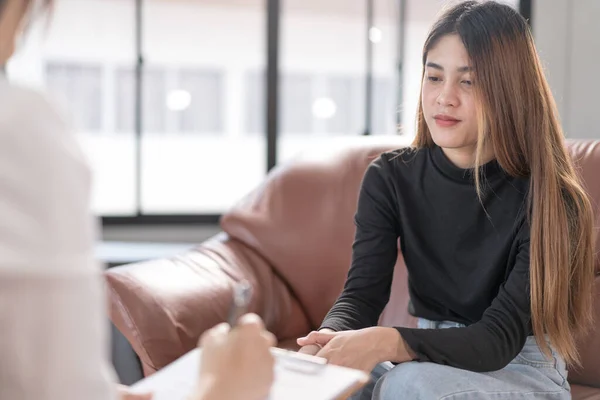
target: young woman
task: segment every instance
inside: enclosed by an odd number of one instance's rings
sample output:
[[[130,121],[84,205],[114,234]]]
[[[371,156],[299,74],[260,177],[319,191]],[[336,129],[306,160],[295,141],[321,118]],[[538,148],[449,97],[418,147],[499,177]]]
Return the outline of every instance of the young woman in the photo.
[[[424,46],[422,87],[414,147],[381,155],[365,172],[359,197],[353,257],[344,290],[324,320],[320,330],[298,340],[303,352],[317,353],[334,363],[370,370],[376,375],[376,385],[363,391],[363,399],[570,399],[566,365],[579,362],[575,339],[591,321],[594,248],[592,207],[566,150],[556,108],[526,21],[513,8],[493,2],[465,1],[447,10],[433,26]],[[389,298],[398,240],[409,274],[410,312],[419,318],[418,329],[374,327]]]
[[[107,356],[107,317],[105,313],[101,271],[94,258],[95,232],[93,219],[89,209],[90,189],[90,172],[73,135],[48,101],[41,94],[10,84],[0,75],[0,399],[39,400],[111,400],[116,398],[131,400],[146,400],[152,396],[129,393],[124,387],[117,387]],[[260,400],[268,394],[273,380],[274,360],[268,348],[276,342],[257,316],[248,315],[242,318],[238,327],[228,333],[228,326],[221,325],[206,333],[202,340],[203,352],[198,387],[189,400],[239,399]],[[14,43],[30,13],[33,0],[0,0],[0,65],[4,65],[14,51]]]

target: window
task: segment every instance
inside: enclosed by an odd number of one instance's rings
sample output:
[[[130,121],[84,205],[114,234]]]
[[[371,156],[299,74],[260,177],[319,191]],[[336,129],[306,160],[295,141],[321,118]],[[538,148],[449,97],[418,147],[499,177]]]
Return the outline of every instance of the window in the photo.
[[[207,71],[183,70],[178,72],[178,86],[169,95],[171,102],[170,108],[175,110],[182,109],[181,111],[176,111],[178,119],[176,131],[186,133],[219,134],[224,132],[223,113],[223,106],[225,98],[222,73],[218,71]],[[178,105],[176,96],[180,96]]]
[[[150,133],[164,133],[166,130],[165,105],[164,100],[166,95],[165,78],[165,71],[157,68],[144,70],[142,79],[143,85],[142,96],[143,100],[142,105],[143,112],[142,131]],[[117,131],[127,133],[131,133],[135,132],[135,100],[136,96],[135,89],[135,72],[133,68],[117,68],[115,76],[115,90],[118,94],[115,104],[115,112],[117,116]]]
[[[324,2],[297,0],[281,0],[278,134],[274,141],[266,141],[266,2],[231,0],[192,0],[177,2],[166,0],[57,0],[52,15],[52,24],[35,24],[18,54],[7,66],[9,77],[42,86],[59,99],[70,116],[94,170],[93,208],[99,215],[107,216],[220,214],[264,180],[267,162],[267,145],[276,147],[278,162],[283,162],[307,148],[338,150],[340,139],[359,138],[365,130],[367,60],[366,43],[369,36],[374,45],[373,66],[372,133],[393,133],[397,122],[397,102],[401,97],[399,81],[398,0],[374,0],[377,34],[367,36],[367,0],[332,0]],[[142,58],[141,137],[136,134],[137,107],[136,64]],[[141,21],[136,10],[141,5]]]
[[[342,135],[347,136],[358,135],[364,130],[365,88],[365,77],[360,75],[346,76],[339,74],[319,74],[286,73],[281,79],[281,120],[283,125],[280,129],[281,135],[320,136],[336,137]],[[373,102],[373,132],[377,134],[396,132],[394,128],[396,111],[394,92],[394,79],[377,77],[374,79]],[[246,112],[245,124],[249,133],[255,135],[264,133],[264,75],[253,71],[245,74],[246,96],[244,101]]]
[[[313,82],[310,75],[298,73],[287,73],[282,77],[281,96],[281,135],[299,134],[304,135],[309,134],[313,131],[312,122],[311,106],[313,98]]]
[[[245,119],[244,120],[244,127],[247,134],[254,136],[264,136],[265,128],[265,115],[266,93],[265,88],[266,80],[264,71],[247,71],[244,75],[244,103],[243,103]]]
[[[315,101],[314,105],[317,118],[322,118],[325,122],[325,131],[331,135],[356,135],[364,129],[364,91],[365,81],[364,77],[358,76],[353,77],[333,76],[328,76],[325,82],[326,86],[324,90],[323,97]]]
[[[397,119],[398,79],[389,79],[398,75],[399,52],[398,39],[400,15],[398,0],[373,0],[374,14],[373,26],[368,30],[367,7],[371,2],[363,0],[351,0],[319,2],[307,2],[303,0],[284,0],[282,4],[281,37],[281,77],[280,94],[281,134],[277,144],[278,162],[284,162],[308,148],[316,148],[322,151],[336,151],[342,143],[352,142],[367,132],[371,134],[397,134]],[[372,81],[370,126],[367,126],[367,79]],[[373,50],[372,69],[367,68],[367,39]],[[300,80],[298,71],[306,75]]]
[[[373,26],[369,31],[370,40],[373,45],[373,75],[371,119],[371,124],[372,133],[376,135],[395,135],[400,133],[410,136],[410,132],[405,129],[400,129],[403,110],[407,108],[412,111],[417,106],[409,105],[401,107],[404,102],[401,82],[407,80],[420,82],[420,77],[405,76],[404,70],[404,57],[407,51],[412,51],[413,47],[420,51],[422,44],[417,40],[407,43],[402,35],[408,31],[407,20],[406,16],[401,14],[409,7],[416,7],[409,4],[410,0],[374,0]],[[439,11],[439,2],[435,4],[424,0],[425,5],[419,4],[417,7],[429,7]],[[414,119],[406,122],[414,126]]]
[[[398,134],[398,119],[400,111],[398,106],[398,102],[396,97],[397,89],[396,79],[389,77],[377,77],[374,79],[373,94],[372,119],[372,128],[373,134],[383,135]]]
[[[103,125],[103,106],[102,67],[95,65],[88,65],[72,63],[48,62],[46,66],[46,82],[48,89],[60,102],[76,128],[81,131],[98,133],[102,131]]]
[[[174,2],[166,0],[144,0],[143,15],[143,40],[144,58],[150,70],[162,71],[162,75],[144,79],[144,96],[152,92],[152,102],[145,100],[143,114],[145,124],[153,129],[144,129],[141,144],[141,212],[145,214],[213,214],[222,213],[261,182],[265,175],[266,140],[263,134],[248,134],[249,127],[245,121],[245,77],[249,71],[264,71],[265,9],[262,2],[203,1]],[[148,118],[156,118],[151,124]]]
[[[115,78],[114,85],[116,95],[115,100],[114,109],[116,117],[116,131],[121,132],[133,133],[135,130],[135,80],[133,68],[117,68],[113,77]]]
[[[142,105],[142,132],[152,134],[159,133],[163,133],[167,131],[166,116],[166,106],[165,102],[166,96],[166,72],[162,69],[150,67],[144,70],[142,82],[143,83],[142,96],[143,100]]]
[[[313,98],[313,77],[305,73],[286,73],[281,77],[280,112],[281,118],[280,135],[305,135],[313,132],[311,106]],[[244,105],[246,118],[245,123],[249,134],[256,135],[264,135],[265,129],[265,87],[266,81],[264,72],[250,71],[245,74],[246,95]]]
[[[150,134],[165,133],[222,133],[223,129],[222,101],[223,95],[222,74],[216,71],[188,70],[178,70],[162,68],[156,66],[145,70],[143,74],[143,120],[142,131]],[[115,88],[119,94],[115,109],[118,130],[122,132],[132,132],[136,129],[134,124],[135,110],[135,71],[130,68],[121,68],[116,71]]]

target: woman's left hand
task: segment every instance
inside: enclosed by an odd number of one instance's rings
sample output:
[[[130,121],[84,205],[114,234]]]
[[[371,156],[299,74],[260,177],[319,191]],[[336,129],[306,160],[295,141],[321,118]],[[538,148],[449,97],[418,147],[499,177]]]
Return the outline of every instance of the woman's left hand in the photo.
[[[401,362],[410,360],[408,353],[402,355],[403,341],[399,333],[395,328],[375,327],[357,330],[337,332],[320,332],[314,331],[305,337],[297,339],[298,345],[303,346],[317,344],[324,347],[315,355],[327,359],[329,363],[337,365],[362,370],[369,373],[377,364],[386,361],[392,361]]]

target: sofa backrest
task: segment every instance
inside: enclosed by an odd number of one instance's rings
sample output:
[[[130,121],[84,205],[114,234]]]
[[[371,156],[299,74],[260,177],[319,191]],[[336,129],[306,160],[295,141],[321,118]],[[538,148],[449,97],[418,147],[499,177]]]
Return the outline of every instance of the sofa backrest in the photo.
[[[223,216],[221,224],[225,232],[255,249],[270,262],[275,272],[283,278],[299,301],[314,329],[318,326],[342,289],[351,260],[351,252],[355,229],[353,221],[361,181],[368,164],[384,151],[402,147],[402,143],[398,137],[391,137],[389,144],[364,144],[346,148],[331,156],[298,159],[275,169],[263,184],[235,206],[232,210]],[[600,141],[569,141],[568,146],[582,176],[595,207],[600,203]],[[414,326],[415,321],[407,312],[408,300],[406,270],[400,253],[394,275],[390,301],[380,319],[380,324],[388,326],[395,325]],[[584,364],[584,369],[570,371],[575,382],[600,385],[600,281],[598,281],[596,308],[598,329],[580,343]],[[600,218],[595,225],[600,227]]]

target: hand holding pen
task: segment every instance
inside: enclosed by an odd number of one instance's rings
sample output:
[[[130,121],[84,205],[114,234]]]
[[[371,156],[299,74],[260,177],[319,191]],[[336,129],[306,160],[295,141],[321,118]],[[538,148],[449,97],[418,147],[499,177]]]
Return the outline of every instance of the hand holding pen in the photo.
[[[246,313],[251,298],[251,286],[245,281],[237,285],[234,289],[233,301],[229,316],[229,323],[223,323],[206,332],[202,337],[199,344],[202,348],[199,388],[199,396],[193,400],[231,399],[246,399],[253,400],[264,399],[268,394],[274,378],[274,365],[275,361],[270,349],[276,342],[275,336],[266,330],[263,323],[259,316]]]
[[[243,315],[247,313],[252,295],[252,287],[250,283],[246,280],[242,280],[234,286],[233,291],[232,301],[229,312],[228,321],[230,327],[233,328],[236,326],[239,320]]]

